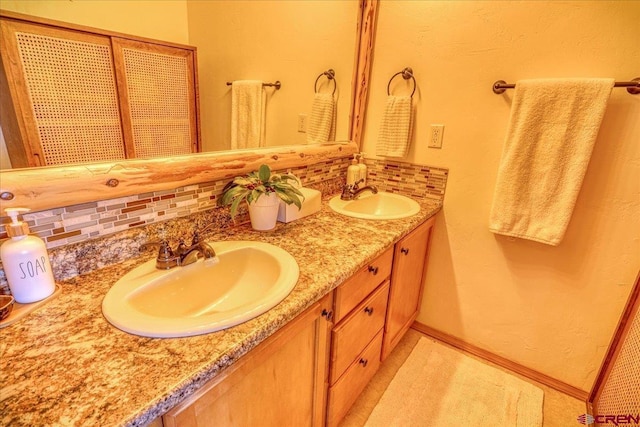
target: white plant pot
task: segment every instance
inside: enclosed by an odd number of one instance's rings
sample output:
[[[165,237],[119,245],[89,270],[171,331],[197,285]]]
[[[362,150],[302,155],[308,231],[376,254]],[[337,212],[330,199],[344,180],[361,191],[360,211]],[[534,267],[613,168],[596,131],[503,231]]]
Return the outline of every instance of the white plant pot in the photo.
[[[275,228],[279,207],[279,198],[276,193],[262,194],[258,199],[248,205],[251,224],[253,229],[261,231],[271,230],[271,229]]]

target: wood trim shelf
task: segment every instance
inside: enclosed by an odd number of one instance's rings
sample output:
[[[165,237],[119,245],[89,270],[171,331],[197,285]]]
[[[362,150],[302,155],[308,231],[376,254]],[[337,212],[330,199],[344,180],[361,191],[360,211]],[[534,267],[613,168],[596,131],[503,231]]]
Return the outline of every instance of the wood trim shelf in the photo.
[[[317,144],[209,153],[152,159],[136,159],[99,163],[53,167],[28,168],[3,171],[0,183],[0,193],[10,192],[14,197],[10,200],[0,200],[0,211],[10,207],[25,207],[35,211],[127,196],[147,192],[166,190],[194,184],[230,178],[256,170],[263,163],[279,170],[315,164],[321,162],[350,156],[357,152],[357,145],[351,142],[346,144],[334,145]]]
[[[588,392],[568,384],[515,362],[468,343],[456,337],[430,327],[419,322],[414,322],[412,328],[415,330],[449,345],[478,357],[545,385],[582,401],[586,401],[588,396]]]

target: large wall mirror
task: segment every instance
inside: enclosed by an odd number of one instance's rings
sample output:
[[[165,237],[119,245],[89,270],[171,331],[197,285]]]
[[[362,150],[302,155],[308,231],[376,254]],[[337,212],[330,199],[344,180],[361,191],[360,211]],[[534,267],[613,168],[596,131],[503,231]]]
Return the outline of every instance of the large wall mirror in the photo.
[[[235,80],[261,80],[265,82],[281,81],[280,90],[265,88],[264,147],[272,147],[308,144],[308,134],[300,128],[308,127],[315,92],[335,92],[336,107],[334,141],[349,141],[351,107],[353,100],[352,80],[357,59],[358,27],[362,5],[360,0],[324,0],[302,1],[278,0],[161,0],[154,1],[104,0],[78,0],[74,1],[42,0],[25,1],[5,0],[1,6],[3,10],[80,25],[197,47],[200,117],[201,152],[226,151],[230,149],[231,119],[231,88],[226,84]],[[2,139],[0,145],[0,169],[12,168]],[[320,76],[330,68],[336,73],[333,81]]]
[[[24,206],[34,211],[117,197],[230,177],[250,171],[265,162],[276,168],[288,168],[347,156],[357,151],[366,99],[376,14],[377,0],[321,0],[307,1],[179,0],[175,1],[81,0],[65,2],[54,0],[14,1],[6,0],[1,3],[4,10],[119,32],[176,43],[198,45],[198,54],[203,147],[210,152],[189,155],[141,160],[137,159],[49,167],[3,170],[0,182],[0,208]],[[214,142],[217,134],[226,134],[227,113],[216,112],[215,105],[229,104],[229,89],[225,82],[236,79],[280,80],[283,88],[271,98],[269,146],[257,149],[231,150]],[[314,94],[314,83],[319,74],[329,68],[335,69],[338,96],[336,140],[351,140],[344,144],[308,144],[304,134],[298,132],[299,115],[309,113]],[[247,18],[239,8],[255,8],[247,27],[239,24]],[[214,20],[225,23],[226,27],[214,25]],[[237,36],[228,36],[231,31],[239,32]],[[223,10],[232,5],[227,14]]]

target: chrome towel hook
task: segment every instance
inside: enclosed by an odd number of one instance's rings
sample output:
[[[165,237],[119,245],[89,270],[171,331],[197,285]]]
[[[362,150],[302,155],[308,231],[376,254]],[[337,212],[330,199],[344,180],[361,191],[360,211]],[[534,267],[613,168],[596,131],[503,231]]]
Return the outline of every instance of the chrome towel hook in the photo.
[[[387,90],[387,95],[391,96],[390,92],[390,89],[391,83],[396,76],[401,75],[404,80],[407,80],[412,79],[413,81],[413,90],[410,95],[412,98],[415,92],[417,86],[416,82],[415,77],[414,77],[412,68],[408,67],[406,67],[401,71],[393,75],[390,79],[388,83]]]

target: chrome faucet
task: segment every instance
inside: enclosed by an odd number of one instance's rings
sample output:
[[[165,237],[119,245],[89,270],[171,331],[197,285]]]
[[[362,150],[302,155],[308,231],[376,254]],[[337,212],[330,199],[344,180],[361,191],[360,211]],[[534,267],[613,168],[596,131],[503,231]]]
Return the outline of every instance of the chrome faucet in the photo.
[[[344,185],[340,198],[343,200],[355,200],[362,193],[366,191],[370,191],[375,195],[378,191],[377,186],[366,186],[359,189],[358,185],[365,180],[361,179],[350,185],[348,184]]]
[[[189,246],[186,245],[183,239],[180,239],[176,251],[172,250],[167,240],[155,241],[144,243],[139,248],[140,252],[146,250],[152,247],[159,246],[159,251],[156,260],[156,268],[166,270],[179,266],[185,266],[195,262],[200,255],[206,259],[217,257],[215,251],[211,245],[200,240],[198,231],[196,231]]]

